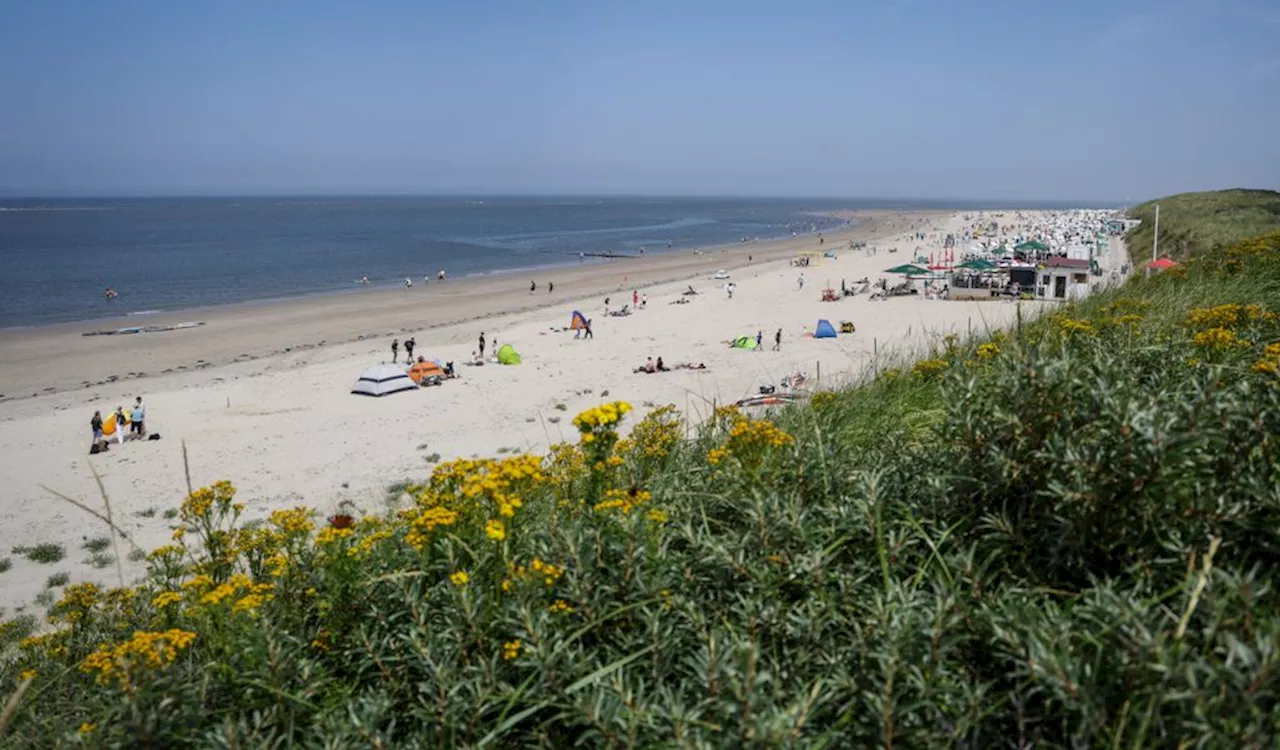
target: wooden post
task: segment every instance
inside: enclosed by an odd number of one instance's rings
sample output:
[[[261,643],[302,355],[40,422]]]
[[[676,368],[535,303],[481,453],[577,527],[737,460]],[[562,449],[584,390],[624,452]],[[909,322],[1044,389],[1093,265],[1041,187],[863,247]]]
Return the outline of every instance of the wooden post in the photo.
[[[817,379],[820,383],[821,379],[821,364],[819,360],[816,364]]]

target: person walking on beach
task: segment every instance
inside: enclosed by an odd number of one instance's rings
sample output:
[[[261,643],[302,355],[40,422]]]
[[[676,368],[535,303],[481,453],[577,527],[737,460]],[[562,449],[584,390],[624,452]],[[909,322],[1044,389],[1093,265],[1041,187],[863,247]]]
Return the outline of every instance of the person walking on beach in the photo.
[[[584,339],[593,339],[593,335],[591,323],[591,319],[587,319],[585,323]]]
[[[780,347],[782,335],[782,329],[778,329],[775,334],[775,341],[772,351],[780,351]]]
[[[406,351],[406,363],[412,363],[413,359],[413,353],[416,343],[414,338],[410,337],[403,343]]]
[[[554,283],[552,282],[548,282],[548,293],[550,294],[554,292]]]
[[[758,330],[756,338],[756,350],[761,352],[762,348],[762,331]]]
[[[482,332],[479,337],[478,343],[479,357],[482,361],[484,359],[484,355],[486,343],[485,336],[483,332]]]
[[[537,292],[536,291],[536,281],[531,281],[530,292],[531,293]]]
[[[798,290],[802,290],[805,282],[805,278],[803,273],[801,273],[798,278]]]
[[[136,400],[130,415],[131,425],[131,432],[135,434],[138,439],[145,437],[145,409],[140,395]]]
[[[91,427],[93,435],[93,442],[95,445],[103,438],[103,420],[100,411],[96,410],[91,419]]]
[[[398,361],[399,342],[398,338],[394,338],[391,344],[392,358],[392,364]]]
[[[633,300],[632,304],[633,308],[638,307],[639,305],[639,296],[637,291],[633,290],[632,300]]]

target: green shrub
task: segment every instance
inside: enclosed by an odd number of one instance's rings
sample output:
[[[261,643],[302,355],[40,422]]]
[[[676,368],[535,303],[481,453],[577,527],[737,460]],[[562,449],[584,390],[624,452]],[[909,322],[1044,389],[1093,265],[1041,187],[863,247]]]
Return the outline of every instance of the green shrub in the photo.
[[[30,547],[15,548],[15,553],[24,555],[30,560],[39,563],[51,563],[61,561],[65,556],[65,547],[61,545],[52,543],[43,543]]]
[[[82,546],[82,548],[92,553],[96,553],[101,552],[108,548],[111,544],[111,539],[107,536],[100,536],[86,541]]]
[[[45,588],[50,589],[66,585],[70,579],[70,574],[67,572],[59,572],[50,576],[46,581]]]

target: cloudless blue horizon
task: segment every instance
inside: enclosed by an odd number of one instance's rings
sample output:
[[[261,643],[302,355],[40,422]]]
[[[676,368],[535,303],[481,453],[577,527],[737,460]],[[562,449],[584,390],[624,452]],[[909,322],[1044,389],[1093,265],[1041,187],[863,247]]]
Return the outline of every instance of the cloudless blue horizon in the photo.
[[[1267,0],[1086,0],[1071,4],[919,0],[775,3],[711,1],[693,4],[661,0],[625,6],[581,2],[456,4],[402,0],[358,5],[326,0],[264,4],[238,1],[177,3],[7,3],[0,12],[0,196],[430,195],[775,197],[1007,201],[1132,202],[1186,190],[1280,187],[1280,150],[1272,134],[1280,117],[1280,7]]]

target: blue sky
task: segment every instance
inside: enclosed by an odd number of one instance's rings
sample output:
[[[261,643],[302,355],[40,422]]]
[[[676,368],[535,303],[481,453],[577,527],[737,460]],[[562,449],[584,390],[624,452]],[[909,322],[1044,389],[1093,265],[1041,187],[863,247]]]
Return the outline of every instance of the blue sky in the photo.
[[[787,3],[738,0],[619,2],[369,2],[198,2],[10,2],[0,3],[0,193],[24,195],[315,192],[577,193],[1104,200],[1141,199],[1184,190],[1280,185],[1280,5],[1273,0],[1017,0],[897,0]]]

